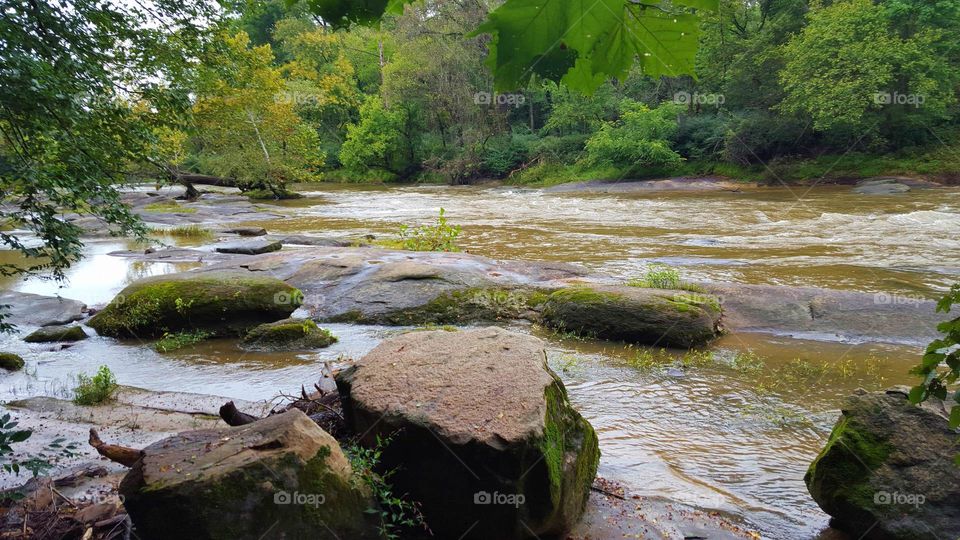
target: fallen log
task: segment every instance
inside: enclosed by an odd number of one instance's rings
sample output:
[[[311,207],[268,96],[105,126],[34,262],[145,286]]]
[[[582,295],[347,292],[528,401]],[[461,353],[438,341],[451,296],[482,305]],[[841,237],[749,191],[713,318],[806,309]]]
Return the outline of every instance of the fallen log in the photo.
[[[233,401],[229,401],[219,408],[219,416],[230,426],[239,426],[248,424],[258,420],[261,418],[242,412],[237,409]]]
[[[143,456],[142,450],[116,445],[108,444],[103,442],[94,428],[90,428],[89,443],[100,455],[124,466],[131,467]]]

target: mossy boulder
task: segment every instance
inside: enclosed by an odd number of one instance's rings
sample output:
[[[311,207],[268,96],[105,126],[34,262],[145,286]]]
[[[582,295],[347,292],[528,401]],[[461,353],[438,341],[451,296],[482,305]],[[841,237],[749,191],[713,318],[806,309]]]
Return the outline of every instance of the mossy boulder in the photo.
[[[96,314],[88,323],[101,335],[116,337],[159,337],[165,334],[186,330],[203,330],[218,336],[242,335],[252,327],[288,317],[299,306],[302,296],[297,289],[273,277],[241,271],[237,272],[192,272],[147,278],[129,285],[105,308]]]
[[[13,353],[5,352],[0,352],[0,368],[9,371],[17,371],[23,368],[25,364],[24,360],[20,356]]]
[[[244,346],[248,348],[271,350],[307,350],[327,347],[337,342],[337,338],[326,329],[319,328],[314,321],[307,319],[285,319],[280,321],[260,325],[250,330],[242,340]]]
[[[858,538],[879,539],[931,539],[960,537],[960,469],[953,462],[960,449],[957,432],[949,428],[946,411],[941,404],[915,406],[909,403],[905,390],[869,393],[862,390],[845,401],[840,416],[824,448],[811,465],[804,478],[809,491],[821,508],[833,517],[833,524]]]
[[[23,338],[25,342],[34,343],[65,342],[74,342],[89,338],[81,326],[49,326],[42,327]]]
[[[547,326],[560,330],[601,339],[618,340],[634,343],[665,346],[692,347],[706,343],[718,334],[721,311],[718,299],[712,295],[687,291],[651,289],[623,286],[577,286],[556,291],[547,298],[542,310],[542,320]]]
[[[546,364],[544,344],[536,338],[492,327],[454,332],[439,331],[411,332],[385,341],[356,364],[338,375],[337,381],[348,425],[361,435],[361,444],[374,446],[378,437],[393,437],[382,453],[380,470],[396,470],[391,478],[396,493],[409,493],[412,500],[420,501],[425,519],[437,538],[508,539],[534,537],[562,537],[581,517],[599,461],[598,439],[592,427],[570,404],[564,386]]]
[[[190,431],[164,439],[145,448],[143,458],[134,465],[121,482],[119,492],[124,498],[124,505],[136,528],[137,537],[145,540],[179,538],[215,539],[304,538],[337,539],[346,538],[369,539],[378,538],[375,519],[367,510],[377,507],[368,490],[354,476],[350,464],[336,441],[299,410],[294,409],[239,427]]]
[[[537,319],[539,307],[546,301],[549,291],[534,288],[512,287],[472,287],[443,293],[420,306],[405,308],[369,316],[361,312],[353,312],[342,315],[337,320],[367,324],[412,325],[435,324],[466,324],[478,322],[491,322],[520,319]]]

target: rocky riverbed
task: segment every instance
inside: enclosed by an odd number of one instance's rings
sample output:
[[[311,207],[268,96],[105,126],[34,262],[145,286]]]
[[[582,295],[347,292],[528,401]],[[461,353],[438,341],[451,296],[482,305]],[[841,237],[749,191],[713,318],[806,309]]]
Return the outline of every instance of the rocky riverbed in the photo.
[[[125,246],[102,242],[98,257],[137,271],[78,291],[77,301],[5,290],[2,303],[12,304],[22,335],[1,344],[27,361],[25,371],[8,377],[7,397],[46,394],[15,404],[25,426],[38,428],[34,449],[62,434],[83,444],[90,426],[99,426],[100,436],[111,443],[142,448],[184,430],[224,426],[214,415],[228,397],[242,409],[260,415],[271,408],[264,402],[281,391],[294,395],[301,384],[310,388],[323,361],[345,369],[384,341],[410,330],[497,326],[546,339],[547,362],[569,389],[570,401],[596,429],[601,453],[600,476],[614,482],[594,486],[586,512],[571,535],[584,538],[610,535],[749,537],[752,532],[783,539],[812,534],[827,525],[802,485],[802,475],[826,439],[841,395],[850,395],[853,384],[880,385],[890,376],[901,382],[917,346],[929,341],[942,314],[934,314],[932,301],[913,297],[907,302],[872,291],[845,291],[822,287],[699,281],[702,289],[666,292],[625,286],[626,276],[597,265],[495,258],[472,253],[415,253],[370,247],[366,233],[336,230],[296,235],[284,230],[291,211],[323,204],[315,194],[305,201],[269,205],[229,195],[213,195],[197,203],[171,203],[169,195],[129,194],[130,201],[159,230],[193,222],[212,230],[212,237],[175,240],[180,247]],[[151,321],[122,340],[96,336],[88,318],[119,293],[132,281],[155,274],[146,283],[168,283],[167,273],[189,271],[175,280],[215,280],[225,275],[274,280],[288,286],[262,291],[256,300],[277,310],[276,317],[312,318],[341,339],[323,349],[286,352],[251,350],[235,337],[262,320],[244,319],[217,338],[174,353],[158,354],[152,344],[163,332],[176,330],[176,317]],[[121,392],[116,403],[84,416],[84,408],[68,403],[70,383],[56,380],[103,362],[111,365],[121,382],[153,389]],[[752,388],[738,351],[756,349],[781,378],[803,376],[803,384],[817,384],[823,391],[795,401],[784,391]],[[78,342],[27,344],[18,340],[42,326],[79,324],[91,338]],[[662,366],[637,363],[641,353],[669,346],[699,345],[715,358],[708,364],[674,350]],[[826,366],[819,376],[792,361],[805,348]],[[84,444],[81,456],[58,462],[58,475],[96,456]],[[871,372],[871,354],[904,359]],[[705,421],[699,403],[712,403],[715,431]],[[197,390],[199,397],[155,392],[171,388]],[[672,338],[658,341],[668,328],[684,329]],[[150,425],[159,417],[169,417],[170,424]],[[625,314],[648,313],[632,323]],[[146,419],[122,424],[117,417]],[[112,489],[122,471],[114,467]],[[706,457],[725,452],[722,461]],[[747,481],[728,480],[734,474]]]

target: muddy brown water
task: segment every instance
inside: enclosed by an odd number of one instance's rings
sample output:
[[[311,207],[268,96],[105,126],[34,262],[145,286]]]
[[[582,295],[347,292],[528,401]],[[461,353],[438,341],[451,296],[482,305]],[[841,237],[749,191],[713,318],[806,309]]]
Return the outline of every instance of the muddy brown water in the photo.
[[[308,186],[307,198],[269,206],[285,218],[254,223],[274,233],[391,237],[400,224],[429,224],[443,206],[451,223],[463,225],[460,243],[469,252],[493,257],[573,262],[625,279],[641,276],[652,261],[672,264],[687,280],[814,286],[871,292],[883,301],[903,302],[936,297],[960,276],[960,189],[919,190],[899,196],[859,196],[842,187],[746,190],[739,193],[564,194],[517,188]],[[906,372],[919,356],[917,347],[809,341],[759,334],[728,334],[709,347],[713,358],[565,338],[531,327],[519,327],[551,341],[550,363],[565,381],[573,402],[599,431],[602,452],[601,475],[623,482],[630,494],[664,498],[723,513],[768,538],[811,538],[828,533],[828,519],[807,494],[801,477],[827,437],[843,397],[858,387],[874,389],[913,382]],[[92,373],[100,363],[109,365],[123,384],[155,389],[205,393],[245,399],[269,399],[317,379],[317,362],[359,357],[400,328],[330,325],[341,342],[324,351],[276,354],[244,351],[232,340],[217,340],[162,356],[145,343],[93,338],[62,351],[26,344],[15,336],[0,337],[0,348],[24,355],[28,369],[0,378],[0,399],[42,394],[67,397],[76,373]],[[67,285],[33,279],[0,282],[3,287],[42,294],[59,294],[95,305],[105,303],[127,283],[144,276],[188,270],[189,264],[140,263],[108,255],[111,251],[136,247],[127,241],[91,240],[87,258],[70,270]],[[16,259],[11,253],[0,253],[2,261]]]

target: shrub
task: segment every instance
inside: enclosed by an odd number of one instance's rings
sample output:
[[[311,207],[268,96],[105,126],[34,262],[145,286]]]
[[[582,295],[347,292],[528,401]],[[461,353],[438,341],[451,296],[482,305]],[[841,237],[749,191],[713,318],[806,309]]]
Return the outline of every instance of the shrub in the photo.
[[[414,251],[431,251],[452,252],[459,251],[456,241],[461,232],[461,227],[457,225],[453,226],[449,225],[445,216],[445,209],[441,208],[435,225],[426,225],[412,228],[403,224],[398,233],[399,239],[403,249]]]
[[[677,106],[663,105],[653,110],[640,103],[625,99],[621,106],[621,116],[618,122],[604,124],[586,143],[587,163],[595,165],[607,164],[625,166],[635,169],[641,167],[654,167],[678,164],[683,159],[671,149],[671,142],[677,135]]]
[[[106,365],[101,365],[96,374],[92,378],[82,373],[78,377],[78,385],[74,390],[75,395],[73,401],[79,405],[98,405],[110,399],[118,387],[115,376],[112,372]]]
[[[191,332],[166,333],[155,345],[155,350],[162,353],[174,351],[198,343],[211,337],[212,333],[201,330]]]

